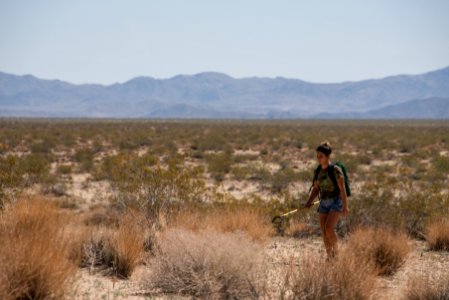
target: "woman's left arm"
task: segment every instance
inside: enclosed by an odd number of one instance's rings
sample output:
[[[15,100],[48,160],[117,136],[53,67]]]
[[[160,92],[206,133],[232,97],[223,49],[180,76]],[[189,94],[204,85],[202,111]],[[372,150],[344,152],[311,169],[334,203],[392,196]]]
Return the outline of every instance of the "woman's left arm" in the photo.
[[[341,198],[342,200],[343,210],[342,212],[344,216],[347,216],[349,214],[349,210],[347,204],[347,198],[345,185],[343,176],[339,176],[337,179],[337,181],[340,191]]]

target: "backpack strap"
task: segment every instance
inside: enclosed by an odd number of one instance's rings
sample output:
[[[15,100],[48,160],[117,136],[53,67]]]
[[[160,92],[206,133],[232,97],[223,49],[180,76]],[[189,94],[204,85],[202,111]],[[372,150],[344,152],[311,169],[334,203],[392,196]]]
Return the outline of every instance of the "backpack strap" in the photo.
[[[309,195],[314,185],[314,183],[317,179],[318,175],[321,170],[321,165],[318,165],[315,170],[314,173],[314,174],[313,178],[312,183],[309,189]],[[321,195],[320,197],[321,192],[319,192],[318,195],[319,200],[321,201]]]
[[[319,173],[321,169],[321,165],[319,165],[315,168],[314,173],[314,175],[312,181],[312,183],[309,189],[309,194],[312,189],[314,185],[314,183],[317,179]]]
[[[330,165],[329,163],[328,170],[328,174],[334,185],[337,189],[338,191],[339,189],[339,188],[334,171],[334,168],[335,166],[332,162]]]

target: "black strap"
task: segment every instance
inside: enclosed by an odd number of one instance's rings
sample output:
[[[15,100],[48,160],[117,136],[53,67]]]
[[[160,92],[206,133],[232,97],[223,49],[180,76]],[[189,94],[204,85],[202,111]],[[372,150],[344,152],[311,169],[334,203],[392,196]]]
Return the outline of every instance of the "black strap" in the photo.
[[[339,190],[339,187],[335,176],[334,169],[334,164],[330,164],[328,167],[328,174],[330,177],[333,183],[337,190]]]

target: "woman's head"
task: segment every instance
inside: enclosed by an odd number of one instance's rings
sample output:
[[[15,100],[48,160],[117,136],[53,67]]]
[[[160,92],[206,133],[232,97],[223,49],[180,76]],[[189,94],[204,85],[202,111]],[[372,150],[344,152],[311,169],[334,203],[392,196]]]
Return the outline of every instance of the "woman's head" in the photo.
[[[330,155],[332,151],[332,149],[329,142],[328,141],[324,141],[320,143],[316,149],[318,163],[321,164],[329,161]]]

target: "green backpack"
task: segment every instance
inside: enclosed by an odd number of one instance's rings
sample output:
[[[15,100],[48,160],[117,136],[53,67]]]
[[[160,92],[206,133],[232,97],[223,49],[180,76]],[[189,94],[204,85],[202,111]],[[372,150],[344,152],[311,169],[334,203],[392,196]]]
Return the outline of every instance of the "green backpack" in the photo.
[[[347,173],[347,169],[344,163],[339,161],[338,160],[335,164],[333,163],[328,166],[327,171],[328,169],[328,174],[338,191],[339,187],[334,173],[334,167],[335,165],[339,166],[342,170],[343,174],[346,192],[347,197],[351,196],[351,191],[348,177]],[[313,186],[313,182],[316,180],[319,173],[321,169],[321,165],[318,165],[314,172],[314,176],[313,178],[312,185],[309,190],[309,193]]]

